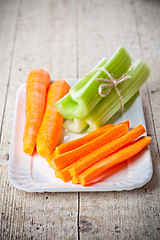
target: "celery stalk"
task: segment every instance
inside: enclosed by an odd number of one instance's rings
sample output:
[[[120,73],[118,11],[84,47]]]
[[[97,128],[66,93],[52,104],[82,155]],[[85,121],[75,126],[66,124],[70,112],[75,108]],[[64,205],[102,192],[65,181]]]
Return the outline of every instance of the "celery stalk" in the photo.
[[[100,68],[104,66],[104,65],[107,61],[107,60],[105,57],[101,59],[98,63],[91,71],[75,84],[74,85],[70,90],[69,92],[71,96],[72,99],[75,100],[76,100],[76,99],[79,95],[79,93],[81,90],[94,75],[95,74],[94,70],[97,68]]]
[[[102,71],[98,70],[94,75],[87,83],[87,84],[82,87],[77,93],[75,98],[73,99],[77,102],[78,106],[78,109],[73,113],[73,117],[82,119],[85,118],[98,103],[102,98],[98,93],[98,88],[101,83],[96,80],[98,78],[108,78],[108,76]],[[131,59],[129,55],[126,50],[122,47],[120,47],[112,57],[112,58],[102,67],[107,70],[111,73],[113,77],[118,78],[124,73],[127,71],[131,64]],[[70,93],[71,94],[72,93],[72,89],[71,88]],[[70,96],[73,98],[73,95]],[[107,92],[107,87],[106,90]]]
[[[86,121],[82,119],[68,119],[70,120],[66,120],[63,125],[65,129],[66,129],[71,132],[78,133],[82,132],[82,130],[84,130],[88,125]]]
[[[89,124],[89,128],[88,131],[91,131],[105,124],[121,107],[121,103],[118,95],[115,89],[112,89],[111,93],[100,101],[87,117],[85,121]],[[131,69],[131,70],[127,71],[127,72],[131,77],[132,78],[117,85],[117,86],[123,99],[125,105],[138,91],[140,88],[148,78],[150,73],[150,70],[148,66],[143,62],[138,60]]]
[[[70,105],[68,102],[68,108],[67,106],[68,112],[65,108],[65,116],[63,112],[64,106],[63,104],[64,98],[61,100],[56,104],[57,108],[61,115],[65,117],[66,118],[70,119],[74,118],[81,119],[85,118],[100,101],[102,98],[98,93],[98,88],[101,83],[96,80],[98,78],[108,78],[108,76],[102,71],[97,70],[91,78],[86,84],[82,85],[79,83],[78,87],[73,88],[73,92],[71,87],[70,93],[71,99],[73,99],[74,104],[74,108],[72,108],[72,113],[71,113],[69,105],[73,106],[70,101]],[[106,62],[103,66],[103,68],[107,70],[111,73],[114,78],[118,78],[124,73],[127,71],[131,64],[131,59],[129,55],[126,50],[122,47],[120,47],[108,62]],[[107,87],[106,90],[107,92]]]
[[[72,100],[72,99],[69,93],[67,94],[61,99],[56,103],[56,107],[59,113],[66,119],[73,119],[72,113],[78,109],[78,106],[76,102]]]
[[[56,107],[59,112],[64,118],[69,119],[73,119],[72,113],[78,110],[78,106],[77,102],[74,101],[74,97],[72,95],[72,98],[69,92],[68,94],[63,97],[62,99],[57,102]],[[105,57],[101,59],[96,66],[92,69],[90,73],[89,73],[86,75],[75,84],[72,88],[72,93],[74,92],[76,97],[76,92],[82,87],[92,78],[95,73],[96,72],[92,72],[94,70],[97,68],[101,68],[107,61]]]

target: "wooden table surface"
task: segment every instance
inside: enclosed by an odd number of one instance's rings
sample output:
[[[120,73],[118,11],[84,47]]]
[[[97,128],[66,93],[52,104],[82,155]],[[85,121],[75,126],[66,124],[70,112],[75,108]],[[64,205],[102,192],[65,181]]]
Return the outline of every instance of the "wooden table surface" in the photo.
[[[0,129],[1,151],[0,174],[0,211],[1,215],[0,234],[0,239],[88,239],[112,239],[153,239],[160,239],[160,108],[160,0],[150,0],[61,0],[0,0]],[[114,192],[66,193],[27,193],[16,189],[8,182],[8,162],[16,92],[19,86],[26,81],[27,75],[32,68],[40,67],[46,69],[51,75],[51,79],[80,77],[91,69],[98,60],[104,56],[109,58],[120,45],[127,48],[134,61],[138,59],[146,60],[151,69],[151,76],[141,90],[141,94],[148,135],[153,138],[150,148],[154,171],[151,181],[141,188],[132,191]]]

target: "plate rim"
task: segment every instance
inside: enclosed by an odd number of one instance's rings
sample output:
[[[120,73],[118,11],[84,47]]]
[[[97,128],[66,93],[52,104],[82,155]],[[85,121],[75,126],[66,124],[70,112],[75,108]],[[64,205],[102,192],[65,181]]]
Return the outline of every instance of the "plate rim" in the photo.
[[[18,100],[19,95],[22,90],[26,85],[24,82],[17,90],[16,94],[16,98],[14,110],[13,124],[12,128],[11,141],[10,152],[9,156],[8,173],[8,178],[11,184],[18,189],[23,191],[30,192],[37,192],[41,193],[44,192],[98,192],[119,191],[125,191],[132,190],[137,188],[141,188],[143,186],[148,182],[149,182],[152,177],[153,171],[153,167],[152,160],[150,152],[150,146],[148,149],[150,156],[149,162],[150,164],[149,172],[147,172],[146,177],[141,181],[137,184],[136,182],[132,181],[132,184],[128,185],[129,186],[124,185],[120,186],[115,186],[107,187],[109,186],[103,187],[91,187],[93,186],[79,188],[75,186],[75,187],[72,188],[68,187],[61,188],[57,187],[58,188],[48,187],[39,187],[40,184],[44,186],[46,185],[50,185],[52,184],[40,183],[36,182],[31,178],[28,186],[25,184],[20,184],[14,178],[12,173],[11,175],[12,164],[11,166],[12,160],[12,156],[14,145],[13,147],[14,137],[14,132],[16,124],[16,115]],[[140,93],[138,95],[140,103],[141,103],[140,108],[141,106],[142,115],[145,127],[146,127],[144,115]],[[76,78],[71,78],[70,81],[78,79]],[[122,181],[119,181],[119,184],[124,181],[120,180]]]

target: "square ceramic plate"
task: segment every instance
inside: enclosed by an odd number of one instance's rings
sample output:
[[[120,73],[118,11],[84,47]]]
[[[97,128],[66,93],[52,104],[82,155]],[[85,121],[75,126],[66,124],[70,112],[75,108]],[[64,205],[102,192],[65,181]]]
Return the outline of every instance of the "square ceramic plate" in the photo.
[[[56,178],[54,174],[54,170],[50,168],[45,158],[38,155],[36,151],[34,152],[33,156],[28,155],[23,152],[23,134],[25,122],[25,100],[26,86],[22,85],[17,91],[12,137],[8,171],[9,173],[9,181],[17,188],[29,192],[65,192],[88,191],[114,191],[130,190],[141,187],[149,181],[152,175],[152,161],[148,147],[135,157],[113,168],[104,176],[100,179],[96,180],[91,186],[83,187],[80,185],[74,185],[70,182],[64,184],[62,180]],[[145,124],[141,99],[139,93],[126,107],[126,110],[122,116],[119,112],[111,121],[114,123],[118,123],[129,119],[131,123],[131,127],[134,127],[141,123],[145,126]],[[66,142],[80,137],[86,134],[75,134],[68,132],[63,129],[62,135],[60,143]],[[71,86],[77,80],[69,79],[68,81]]]

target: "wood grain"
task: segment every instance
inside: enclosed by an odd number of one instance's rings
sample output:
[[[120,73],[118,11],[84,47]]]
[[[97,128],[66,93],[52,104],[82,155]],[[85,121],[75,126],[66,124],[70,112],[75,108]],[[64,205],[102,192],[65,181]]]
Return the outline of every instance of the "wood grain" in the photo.
[[[8,89],[8,95],[5,109],[1,148],[2,158],[9,153],[9,143],[11,136],[11,132],[13,117],[13,112],[15,101],[15,95],[19,86],[26,81],[27,76],[30,69],[38,67],[42,67],[51,73],[51,78],[75,77],[77,75],[76,70],[76,14],[74,1],[30,1],[24,0],[21,4],[17,22],[16,42],[13,52],[13,62],[10,71],[10,79]],[[1,198],[0,202],[1,216],[1,228],[0,232],[1,239],[63,239],[64,235],[66,239],[75,239],[77,236],[77,193],[56,193],[50,194],[26,193],[16,189],[8,183],[7,170],[7,162],[5,159],[1,174]],[[63,30],[67,27],[67,31]]]
[[[159,216],[158,212],[160,211],[158,200],[160,198],[158,184],[160,180],[159,175],[159,168],[158,164],[159,160],[157,145],[156,134],[154,129],[153,112],[152,106],[154,102],[150,102],[150,85],[145,85],[141,92],[145,114],[148,134],[153,137],[151,148],[151,152],[154,165],[154,174],[152,179],[145,187],[130,192],[92,193],[80,193],[80,200],[79,207],[80,211],[79,216],[80,238],[85,239],[152,239],[157,239],[160,235],[158,229]],[[143,41],[151,37],[146,35],[149,29],[145,29],[146,33],[142,41],[140,33],[144,31],[143,28],[152,28],[153,20],[158,25],[158,20],[148,10],[156,6],[146,6],[151,2],[131,1],[92,1],[91,5],[89,1],[81,1],[81,5],[79,11],[80,20],[79,20],[79,38],[78,42],[82,44],[79,48],[85,43],[85,45],[90,46],[90,52],[94,53],[96,59],[98,58],[100,53],[106,53],[107,57],[111,56],[113,49],[115,50],[117,46],[122,45],[126,47],[129,51],[134,60],[138,58],[143,59],[150,64],[151,68],[155,69],[154,59],[148,62],[148,58],[148,57],[144,55],[142,46],[148,43],[149,47],[151,43]],[[85,66],[81,66],[81,62],[84,63],[84,58],[88,59],[87,53],[79,50],[79,72],[82,72]],[[150,22],[145,22],[149,14],[150,18]],[[85,39],[84,36],[83,27],[81,28],[85,23]],[[156,27],[152,32],[153,36],[156,33]],[[96,19],[96,26],[93,20],[94,15]],[[154,79],[150,78],[149,82],[153,83]],[[156,51],[153,46],[152,44],[152,51]],[[87,15],[89,11],[91,14]],[[141,20],[139,23],[139,17]],[[155,39],[158,39],[156,35]]]
[[[8,91],[8,86],[10,79],[10,72],[12,65],[13,56],[13,52],[15,45],[16,37],[17,21],[17,17],[19,9],[19,2],[18,0],[14,2],[14,3],[10,1],[1,1],[0,8],[0,27],[1,31],[0,38],[0,55],[1,53],[0,62],[0,74],[1,78],[0,83],[1,94],[0,109],[0,124],[1,128],[0,131],[0,135],[1,135],[3,124],[4,115],[6,102]]]
[[[58,1],[54,0],[36,0],[30,1],[24,0],[8,1],[0,1],[0,27],[1,31],[0,38],[0,73],[1,77],[0,84],[1,91],[0,114],[1,139],[0,190],[0,211],[1,215],[0,234],[0,239],[108,239],[151,239],[156,240],[160,238],[160,204],[160,167],[159,163],[160,157],[160,116],[159,107],[160,97],[159,93],[160,87],[159,81],[160,73],[159,67],[160,57],[159,41],[160,37],[160,2],[156,0],[150,1],[134,0],[115,0],[111,1],[107,0],[62,0]],[[21,84],[25,82],[29,70],[36,67],[42,67],[50,73],[52,79],[62,78],[79,77],[89,71],[99,59],[105,56],[109,58],[120,44],[128,49],[134,61],[138,58],[146,61],[150,65],[152,73],[148,83],[143,86],[141,93],[148,134],[153,138],[150,148],[153,162],[154,172],[151,181],[138,190],[119,192],[77,193],[26,193],[13,188],[8,181],[7,171],[11,133],[13,118],[16,91]]]

